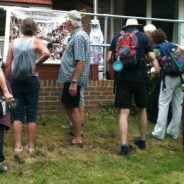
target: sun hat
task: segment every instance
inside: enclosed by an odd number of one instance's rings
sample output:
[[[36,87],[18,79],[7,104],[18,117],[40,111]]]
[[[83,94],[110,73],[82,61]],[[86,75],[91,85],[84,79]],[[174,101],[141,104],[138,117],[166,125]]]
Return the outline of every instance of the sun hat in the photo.
[[[68,12],[67,15],[68,18],[75,21],[81,21],[82,19],[81,13],[76,10],[72,10]]]
[[[148,24],[144,26],[143,30],[146,32],[150,32],[150,33],[154,32],[157,28],[156,29],[155,25],[152,24]]]
[[[141,29],[143,25],[138,23],[137,19],[132,19],[134,18],[130,19],[127,19],[126,24],[126,25],[122,27],[122,30],[126,29],[127,27],[134,26],[141,27]]]

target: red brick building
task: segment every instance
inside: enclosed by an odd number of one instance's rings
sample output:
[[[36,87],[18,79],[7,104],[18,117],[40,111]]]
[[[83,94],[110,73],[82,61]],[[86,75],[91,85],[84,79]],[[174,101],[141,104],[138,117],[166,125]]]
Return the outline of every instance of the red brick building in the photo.
[[[32,4],[47,5],[51,5],[52,7],[53,2],[52,4],[52,0],[1,0],[1,2],[5,2],[9,4],[10,3],[15,3],[13,4],[17,3],[21,4],[19,3],[28,4]]]

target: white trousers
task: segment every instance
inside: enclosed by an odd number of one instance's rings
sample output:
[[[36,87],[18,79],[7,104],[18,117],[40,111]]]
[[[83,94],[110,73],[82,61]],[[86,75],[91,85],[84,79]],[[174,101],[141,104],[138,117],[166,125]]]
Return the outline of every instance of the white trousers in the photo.
[[[181,81],[180,77],[173,77],[167,76],[165,77],[166,87],[166,91],[163,91],[162,84],[163,86],[163,82],[162,80],[161,85],[159,97],[159,109],[157,122],[155,126],[153,133],[152,131],[153,136],[154,136],[160,139],[164,139],[165,134],[166,130],[167,120],[169,107],[171,100],[172,102],[172,118],[167,128],[167,133],[169,134],[175,139],[178,137],[179,133],[180,124],[181,122],[182,110],[183,94],[181,87]]]

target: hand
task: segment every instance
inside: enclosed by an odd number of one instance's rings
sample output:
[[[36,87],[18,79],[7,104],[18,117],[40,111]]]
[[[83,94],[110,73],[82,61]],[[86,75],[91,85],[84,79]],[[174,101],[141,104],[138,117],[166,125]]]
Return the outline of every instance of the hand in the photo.
[[[35,65],[32,72],[34,73],[32,74],[38,74],[38,65],[36,63]]]
[[[152,72],[151,75],[151,79],[155,79],[159,77],[159,74],[154,72]]]
[[[13,99],[12,93],[11,95],[9,92],[7,92],[5,93],[4,94],[5,99],[8,104],[12,103]]]
[[[77,84],[75,83],[71,83],[69,89],[69,94],[72,96],[76,96],[77,94]]]
[[[184,84],[181,84],[181,88],[184,93]]]

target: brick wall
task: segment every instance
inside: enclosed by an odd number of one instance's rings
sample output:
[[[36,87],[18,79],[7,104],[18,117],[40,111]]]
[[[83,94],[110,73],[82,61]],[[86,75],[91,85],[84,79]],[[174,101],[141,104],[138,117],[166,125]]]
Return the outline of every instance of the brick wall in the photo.
[[[106,81],[90,81],[85,91],[85,107],[87,111],[89,110],[96,111],[100,110],[102,107],[101,105],[107,104],[109,102],[113,102],[114,97],[113,94],[113,81],[108,80]],[[61,85],[59,84],[54,80],[41,80],[41,88],[39,102],[39,114],[49,114],[53,113],[54,114],[60,112],[64,110],[63,107],[60,102],[61,90]]]

